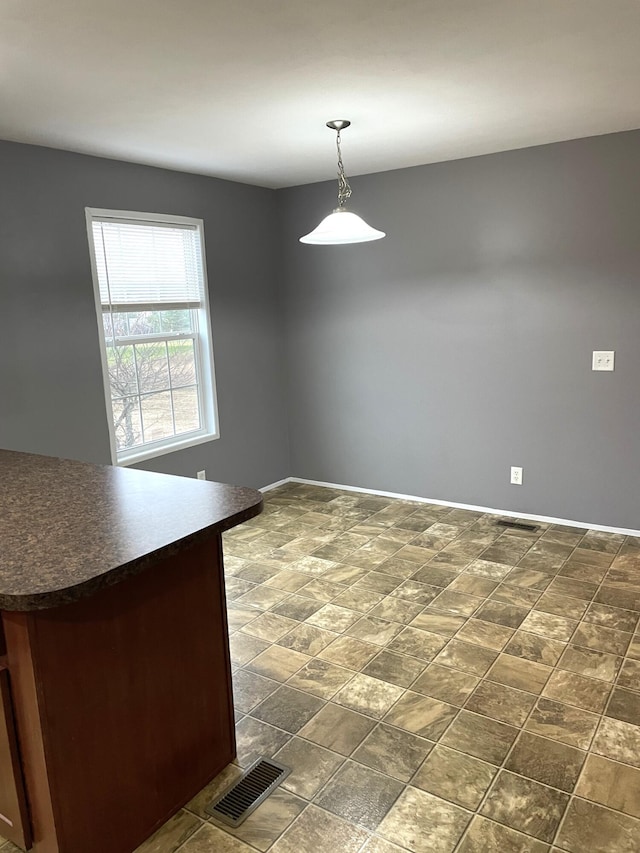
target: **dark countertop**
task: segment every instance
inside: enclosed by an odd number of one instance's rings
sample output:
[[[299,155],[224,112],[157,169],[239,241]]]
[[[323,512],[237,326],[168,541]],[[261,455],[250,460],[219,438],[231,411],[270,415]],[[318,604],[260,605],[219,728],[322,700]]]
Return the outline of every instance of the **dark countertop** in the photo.
[[[135,574],[162,557],[168,556],[208,535],[228,529],[260,513],[262,506],[262,493],[252,489],[126,468],[96,465],[51,457],[0,450],[0,609],[19,611],[46,609],[70,603]]]

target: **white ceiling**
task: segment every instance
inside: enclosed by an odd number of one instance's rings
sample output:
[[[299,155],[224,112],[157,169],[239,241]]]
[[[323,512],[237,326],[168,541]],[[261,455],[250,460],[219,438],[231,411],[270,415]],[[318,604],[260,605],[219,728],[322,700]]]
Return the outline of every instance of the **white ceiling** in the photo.
[[[359,174],[640,127],[640,0],[309,0],[2,0],[0,7],[0,138],[44,145],[201,173],[272,187],[286,186],[331,178],[335,173],[334,134],[323,126],[328,119],[349,118],[354,125],[342,135],[346,173]]]

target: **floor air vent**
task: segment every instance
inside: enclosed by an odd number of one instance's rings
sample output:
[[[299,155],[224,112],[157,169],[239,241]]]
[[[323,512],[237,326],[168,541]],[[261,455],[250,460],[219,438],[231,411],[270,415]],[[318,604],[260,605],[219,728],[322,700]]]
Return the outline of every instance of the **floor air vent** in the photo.
[[[530,531],[535,531],[538,529],[537,525],[509,520],[504,519],[500,519],[495,523],[499,526],[514,529]]]
[[[290,773],[291,769],[271,759],[258,759],[237,783],[206,807],[206,812],[221,821],[233,827],[238,827],[281,783]]]

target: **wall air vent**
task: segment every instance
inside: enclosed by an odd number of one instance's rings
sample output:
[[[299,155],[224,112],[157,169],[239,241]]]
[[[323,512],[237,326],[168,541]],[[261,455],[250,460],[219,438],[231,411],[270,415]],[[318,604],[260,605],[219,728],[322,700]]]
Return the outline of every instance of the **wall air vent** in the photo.
[[[528,523],[515,521],[507,519],[500,519],[495,523],[499,526],[510,529],[522,530],[532,532],[539,530],[537,525]]]

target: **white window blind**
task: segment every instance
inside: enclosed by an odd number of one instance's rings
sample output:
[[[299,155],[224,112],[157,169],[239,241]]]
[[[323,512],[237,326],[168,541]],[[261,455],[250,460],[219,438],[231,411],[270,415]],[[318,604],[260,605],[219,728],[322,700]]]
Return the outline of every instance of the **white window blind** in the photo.
[[[151,222],[115,220],[106,218],[93,218],[92,224],[97,275],[102,309],[114,312],[138,311],[162,307],[167,309],[200,308],[203,302],[204,277],[202,266],[202,254],[198,229],[189,225],[184,226]]]

